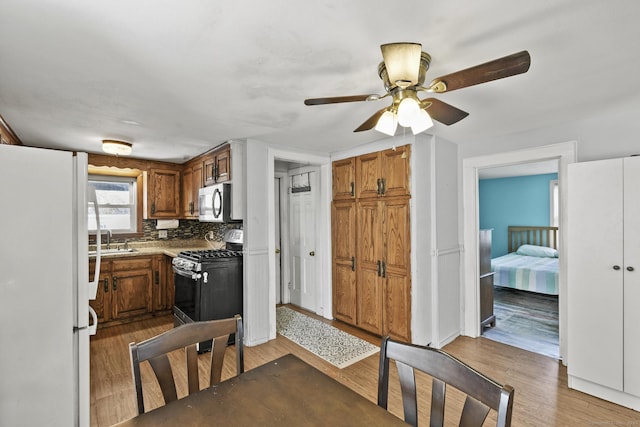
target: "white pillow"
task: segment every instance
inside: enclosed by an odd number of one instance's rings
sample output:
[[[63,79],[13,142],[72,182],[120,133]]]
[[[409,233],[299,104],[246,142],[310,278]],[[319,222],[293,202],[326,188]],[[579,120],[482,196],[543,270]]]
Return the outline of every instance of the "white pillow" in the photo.
[[[555,249],[547,247],[526,244],[519,247],[516,253],[520,255],[523,255],[539,257],[543,257],[558,258],[558,251]]]

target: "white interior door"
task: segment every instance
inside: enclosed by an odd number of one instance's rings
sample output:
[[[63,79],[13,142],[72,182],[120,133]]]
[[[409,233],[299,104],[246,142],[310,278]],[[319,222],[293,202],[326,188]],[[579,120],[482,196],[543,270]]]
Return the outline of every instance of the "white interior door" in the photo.
[[[276,303],[278,304],[282,303],[282,281],[281,266],[282,268],[281,259],[281,232],[280,234],[281,227],[280,204],[280,191],[281,179],[276,177],[274,180],[274,198],[275,220],[275,270],[276,292]]]
[[[290,291],[291,303],[312,311],[316,312],[317,265],[315,253],[316,249],[316,219],[317,193],[317,172],[309,172],[309,178],[310,190],[300,192],[289,192],[290,220],[290,231],[291,271],[289,287]]]
[[[568,241],[570,248],[568,255],[568,294],[571,304],[568,314],[568,330],[569,334],[568,351],[569,359],[568,374],[617,390],[623,390],[623,314],[621,308],[623,298],[623,176],[621,158],[602,161],[577,163],[569,166]]]
[[[623,224],[624,232],[624,263],[621,267],[624,280],[624,299],[623,306],[624,340],[623,351],[624,391],[640,397],[640,314],[638,307],[640,300],[640,243],[640,220],[640,196],[636,187],[640,181],[640,157],[624,157],[624,220]]]

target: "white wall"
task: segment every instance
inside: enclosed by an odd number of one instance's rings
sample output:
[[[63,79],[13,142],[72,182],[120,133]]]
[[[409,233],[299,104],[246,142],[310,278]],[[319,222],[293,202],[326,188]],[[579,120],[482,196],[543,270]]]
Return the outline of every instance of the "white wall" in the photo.
[[[274,179],[276,159],[318,165],[320,169],[320,196],[317,255],[320,268],[319,313],[326,317],[331,315],[330,229],[328,224],[330,216],[330,176],[331,170],[329,156],[283,149],[255,139],[248,139],[245,146],[245,174],[246,180],[244,234],[244,297],[245,345],[250,346],[258,345],[275,338],[276,334],[275,315],[276,294],[275,271],[275,238]]]
[[[265,143],[254,140],[247,140],[245,147],[245,156],[244,169],[246,181],[244,224],[244,307],[245,343],[249,346],[261,344],[275,337],[275,333],[271,333],[270,325],[271,321],[270,308],[275,308],[275,273],[272,293],[269,278],[269,226],[273,227],[273,219],[269,216],[266,208],[269,204],[268,187],[273,194],[273,162],[270,169],[267,160],[268,154],[268,147]],[[275,313],[272,318],[275,324]]]

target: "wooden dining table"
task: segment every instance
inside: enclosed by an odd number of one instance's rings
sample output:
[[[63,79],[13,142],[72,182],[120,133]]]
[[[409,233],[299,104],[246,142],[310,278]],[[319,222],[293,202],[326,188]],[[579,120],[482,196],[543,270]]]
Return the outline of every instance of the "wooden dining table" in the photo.
[[[141,426],[170,427],[203,426],[336,426],[383,426],[406,425],[402,420],[293,355],[289,354],[242,374],[190,395],[118,424],[117,427]]]

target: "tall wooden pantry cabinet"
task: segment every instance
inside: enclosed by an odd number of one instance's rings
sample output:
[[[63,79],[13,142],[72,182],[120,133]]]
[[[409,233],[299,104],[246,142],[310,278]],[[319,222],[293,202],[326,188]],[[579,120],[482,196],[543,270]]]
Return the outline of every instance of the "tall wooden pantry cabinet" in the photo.
[[[640,411],[640,309],[640,208],[640,156],[627,158],[569,164],[568,179],[568,311],[568,386]]]
[[[410,208],[409,167],[410,161],[410,146],[404,146],[333,162],[333,191],[334,199],[332,211],[333,283],[333,305],[335,318],[380,335],[387,335],[410,343],[411,337]]]

